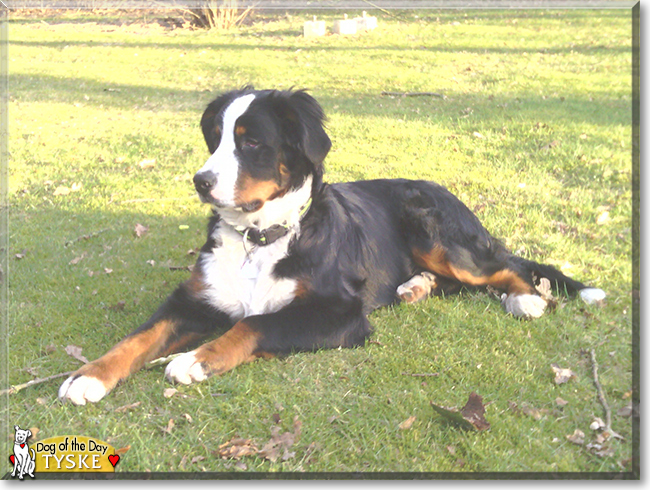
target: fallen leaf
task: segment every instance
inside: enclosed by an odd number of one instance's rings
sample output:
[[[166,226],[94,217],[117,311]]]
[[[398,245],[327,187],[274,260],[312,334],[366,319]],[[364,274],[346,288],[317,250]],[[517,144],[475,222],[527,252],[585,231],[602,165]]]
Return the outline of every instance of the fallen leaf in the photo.
[[[183,416],[190,424],[193,422],[193,418],[187,413],[184,413]]]
[[[104,272],[107,274],[111,274],[113,271],[113,269],[108,268],[104,268]]]
[[[242,470],[242,471],[246,471],[248,468],[248,466],[242,461],[238,461],[235,465],[236,468]]]
[[[555,374],[555,378],[554,380],[555,384],[562,384],[568,382],[568,381],[577,377],[575,373],[571,369],[565,368],[560,368],[558,364],[554,363],[550,365],[552,369]]]
[[[601,449],[602,450],[595,451],[595,454],[600,457],[610,457],[614,456],[615,450],[614,452],[614,448],[610,446],[607,446]]]
[[[164,432],[168,434],[171,434],[173,427],[174,429],[175,423],[173,419],[170,419],[168,423],[166,428],[163,429],[163,433]]]
[[[192,458],[190,462],[193,464],[194,464],[198,462],[202,461],[206,459],[205,456],[200,456],[200,455]]]
[[[484,137],[481,133],[477,132],[473,132],[472,134],[475,138],[482,139]]]
[[[89,362],[87,358],[81,354],[82,350],[82,348],[77,346],[71,345],[69,345],[65,347],[65,352],[72,357],[86,364]]]
[[[416,419],[416,416],[411,416],[399,424],[399,426],[398,426],[400,430],[407,430],[411,428],[413,424]]]
[[[163,396],[166,398],[170,398],[175,394],[179,391],[178,390],[174,388],[166,388],[163,393]]]
[[[524,414],[533,418],[536,420],[540,420],[542,417],[542,411],[539,410],[524,403],[522,406],[521,410]]]
[[[135,226],[134,231],[136,235],[136,237],[140,238],[141,237],[148,232],[149,228],[139,223],[138,222]]]
[[[258,452],[258,449],[250,439],[238,438],[234,438],[229,441],[220,445],[215,453],[223,459],[239,459],[245,456],[254,455]]]
[[[258,452],[260,456],[272,462],[276,462],[280,457],[281,452],[283,460],[290,459],[296,453],[291,453],[287,450],[292,447],[295,441],[300,436],[302,423],[297,416],[294,417],[293,432],[288,432],[280,433],[281,429],[277,426],[273,426],[271,429],[272,437]]]
[[[37,403],[44,406],[47,405],[47,400],[46,398],[38,397],[37,396],[36,401]]]
[[[109,307],[108,308],[109,310],[116,311],[123,311],[125,307],[126,302],[122,300],[123,301],[118,301],[116,304]]]
[[[127,446],[116,449],[114,454],[121,456],[123,455],[130,450],[131,446],[132,445],[127,445]]]
[[[19,260],[24,258],[27,255],[23,253],[17,253],[14,255],[15,259]]]
[[[577,429],[576,429],[573,434],[569,435],[566,436],[566,437],[568,441],[577,445],[583,445],[584,443],[584,439],[585,435],[581,430]]]
[[[480,431],[489,429],[490,425],[484,417],[485,409],[482,401],[482,397],[474,392],[469,395],[468,403],[459,411],[456,407],[448,407],[440,406],[430,402],[433,409],[449,420],[458,424],[467,429],[472,429]]]
[[[555,400],[555,402],[558,406],[562,407],[566,406],[569,402],[559,397],[558,396]]]
[[[617,415],[623,417],[628,417],[632,416],[633,410],[633,406],[631,401],[628,405],[617,410]]]
[[[155,266],[155,260],[151,259],[153,260],[148,260],[147,263],[148,264],[152,266]]]
[[[56,351],[57,349],[56,345],[52,344],[48,344],[44,349],[46,355],[49,355]]]
[[[55,189],[55,190],[53,194],[55,196],[65,196],[71,193],[71,189],[65,186],[60,186]]]
[[[114,411],[118,413],[127,411],[133,409],[137,407],[142,403],[140,402],[136,402],[131,404],[121,406],[115,409]]]
[[[139,162],[138,165],[141,169],[147,169],[155,167],[156,161],[156,159],[146,159]]]
[[[606,223],[610,220],[609,212],[607,211],[605,211],[599,215],[597,219],[597,223],[598,225],[602,225]]]
[[[73,183],[71,190],[71,192],[76,192],[82,189],[83,186],[82,183]]]
[[[455,456],[456,451],[455,447],[451,445],[447,445],[449,446],[446,446],[447,451],[453,456],[454,454]]]
[[[85,252],[81,255],[77,257],[76,257],[69,262],[69,265],[75,265],[78,263],[88,255]]]
[[[597,417],[595,417],[593,421],[590,425],[590,429],[594,431],[604,428],[605,428],[605,423],[601,418]]]

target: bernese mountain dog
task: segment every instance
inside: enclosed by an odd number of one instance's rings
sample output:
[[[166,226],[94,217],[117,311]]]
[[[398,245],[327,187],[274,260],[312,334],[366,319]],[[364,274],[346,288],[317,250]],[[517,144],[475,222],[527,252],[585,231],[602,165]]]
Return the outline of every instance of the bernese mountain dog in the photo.
[[[98,359],[81,367],[64,382],[59,391],[59,398],[79,405],[100,400],[121,381],[151,360],[189,349],[218,332],[223,334],[171,360],[164,373],[170,381],[189,385],[258,358],[319,349],[362,346],[373,330],[366,316],[378,307],[399,301],[416,302],[432,294],[450,294],[464,287],[491,287],[501,292],[504,311],[517,317],[534,318],[542,315],[548,303],[535,288],[544,277],[557,291],[579,294],[589,303],[604,299],[604,291],[588,287],[553,268],[513,255],[481,225],[476,216],[448,190],[433,182],[392,179],[331,184],[323,183],[323,162],[332,144],[324,129],[324,113],[315,99],[304,91],[255,90],[249,87],[223,94],[207,106],[200,123],[211,156],[193,178],[200,199],[215,210],[207,229],[207,239],[189,279],[178,287],[151,318]]]

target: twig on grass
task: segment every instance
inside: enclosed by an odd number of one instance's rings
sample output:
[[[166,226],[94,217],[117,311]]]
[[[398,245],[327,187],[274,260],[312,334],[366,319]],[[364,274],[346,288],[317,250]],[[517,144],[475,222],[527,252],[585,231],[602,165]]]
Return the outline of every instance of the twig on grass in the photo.
[[[106,232],[107,231],[111,229],[109,228],[105,228],[95,232],[87,235],[83,235],[76,238],[72,240],[68,241],[64,244],[64,247],[68,247],[72,244],[82,240],[87,240],[95,237],[102,233]]]
[[[0,396],[7,394],[12,395],[26,388],[62,377],[70,376],[75,371],[68,371],[68,372],[52,375],[47,377],[34,379],[22,384],[16,385],[6,389],[0,390]],[[179,353],[168,356],[155,359],[146,363],[143,369],[151,369],[155,367],[167,364],[177,357],[183,354],[182,353]]]
[[[598,396],[599,400],[605,411],[605,430],[613,437],[623,440],[625,438],[611,428],[611,411],[605,397],[603,389],[599,381],[598,374],[598,364],[596,360],[595,350],[591,349],[590,353],[592,365],[592,371],[594,383],[597,389]]]
[[[68,376],[74,372],[69,370],[69,372],[61,373],[43,378],[37,378],[21,384],[13,386],[7,389],[0,390],[0,395],[4,395],[7,394],[11,395],[17,393],[23,389],[34,385],[39,384],[55,379],[63,377]]]
[[[394,92],[382,91],[381,94],[383,96],[409,97],[424,96],[431,96],[444,99],[445,98],[444,94],[437,93],[433,92]]]

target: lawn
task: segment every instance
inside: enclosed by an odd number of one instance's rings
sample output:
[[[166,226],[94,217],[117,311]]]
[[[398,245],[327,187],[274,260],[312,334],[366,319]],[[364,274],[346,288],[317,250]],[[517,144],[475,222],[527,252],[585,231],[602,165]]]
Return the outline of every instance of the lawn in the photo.
[[[117,468],[123,472],[470,472],[479,477],[489,472],[544,473],[632,473],[633,424],[625,409],[638,396],[632,352],[632,11],[612,10],[442,10],[377,12],[379,28],[356,36],[301,37],[302,26],[315,12],[256,13],[248,25],[224,32],[169,27],[174,12],[67,11],[11,12],[9,26],[9,202],[8,381],[12,385],[76,369],[81,362],[65,353],[66,345],[79,346],[92,361],[147,318],[188,272],[203,241],[208,210],[197,200],[190,179],[208,156],[198,124],[203,108],[220,92],[252,83],[256,88],[308,88],[325,108],[333,148],[326,160],[326,180],[331,182],[382,177],[429,179],[445,185],[472,209],[488,229],[518,255],[560,267],[566,274],[607,291],[605,304],[588,306],[579,300],[560,300],[558,308],[536,321],[521,321],[507,315],[488,291],[384,308],[370,315],[376,332],[364,348],[304,353],[249,364],[199,384],[181,387],[169,398],[161,367],[137,373],[97,404],[78,407],[57,401],[58,379],[9,395],[4,439],[11,439],[14,425],[39,428],[36,440],[67,434],[91,436],[128,450]],[[284,456],[272,461],[259,455],[227,460],[216,454],[219,446],[239,436],[262,448],[276,431],[293,432],[297,420],[301,432]],[[471,391],[481,395],[491,429],[479,432],[460,428],[435,412],[429,404],[463,407]],[[624,437],[594,447],[598,432],[589,428],[595,417],[606,418],[592,377],[591,349],[598,360],[600,382],[612,413],[612,428]],[[567,384],[554,383],[553,363],[576,373]],[[382,92],[434,92],[442,96],[382,96]],[[341,12],[316,12],[329,26]],[[584,445],[568,440],[577,428],[585,433]],[[134,232],[137,223],[149,229],[142,237]]]

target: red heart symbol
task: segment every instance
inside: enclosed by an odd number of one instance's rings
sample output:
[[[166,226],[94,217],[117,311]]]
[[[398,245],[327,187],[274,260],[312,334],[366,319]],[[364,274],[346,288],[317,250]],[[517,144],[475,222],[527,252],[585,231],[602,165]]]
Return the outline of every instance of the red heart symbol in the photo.
[[[15,463],[15,457],[12,453],[9,457],[9,459],[12,465],[16,464]]]
[[[120,456],[116,454],[114,454],[108,456],[109,461],[112,465],[114,468],[120,459]]]
[[[19,445],[21,446],[19,447],[24,448],[25,444],[23,443]]]

